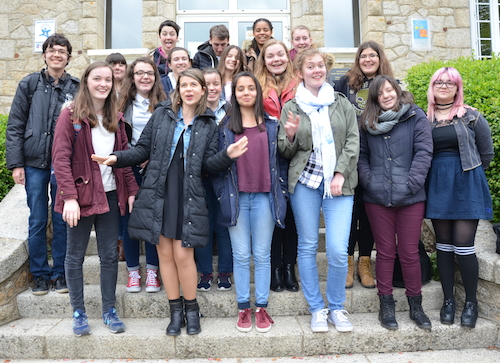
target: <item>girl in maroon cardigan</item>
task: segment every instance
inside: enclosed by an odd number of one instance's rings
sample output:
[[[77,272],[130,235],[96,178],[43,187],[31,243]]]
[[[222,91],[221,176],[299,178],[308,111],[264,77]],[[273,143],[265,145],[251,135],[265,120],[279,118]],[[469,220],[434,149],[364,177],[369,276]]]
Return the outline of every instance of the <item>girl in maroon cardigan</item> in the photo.
[[[88,66],[82,77],[81,87],[74,102],[61,112],[56,125],[53,147],[53,166],[59,186],[55,209],[58,213],[62,213],[64,221],[68,224],[67,250],[65,264],[70,300],[73,310],[73,333],[78,336],[89,334],[90,330],[85,309],[83,289],[84,285],[82,267],[92,227],[95,227],[100,264],[100,271],[103,321],[113,333],[125,332],[125,326],[116,313],[115,307],[116,299],[115,294],[118,265],[118,256],[117,245],[119,225],[119,214],[124,215],[127,203],[132,207],[138,189],[131,168],[115,169],[95,163],[91,159],[92,153],[109,153],[114,151],[127,149],[127,140],[122,117],[117,111],[113,73],[111,68],[103,62],[95,62]]]

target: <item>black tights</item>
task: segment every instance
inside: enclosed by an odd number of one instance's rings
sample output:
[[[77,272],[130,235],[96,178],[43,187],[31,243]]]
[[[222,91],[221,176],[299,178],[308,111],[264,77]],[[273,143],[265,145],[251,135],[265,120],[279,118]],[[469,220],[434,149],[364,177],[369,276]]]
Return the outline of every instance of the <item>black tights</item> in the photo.
[[[478,281],[478,263],[474,248],[474,241],[478,223],[478,220],[441,220],[433,219],[432,223],[435,231],[437,248],[437,264],[445,299],[453,299],[454,277],[454,256],[456,256],[465,290],[467,302],[477,302],[476,296]]]

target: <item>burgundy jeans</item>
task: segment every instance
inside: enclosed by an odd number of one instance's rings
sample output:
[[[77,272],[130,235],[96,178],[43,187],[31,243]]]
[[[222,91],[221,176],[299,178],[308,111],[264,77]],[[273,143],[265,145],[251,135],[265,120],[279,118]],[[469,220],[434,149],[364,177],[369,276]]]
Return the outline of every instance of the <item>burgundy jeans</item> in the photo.
[[[375,204],[365,203],[365,207],[369,218],[377,250],[376,263],[376,276],[378,292],[379,295],[388,295],[392,294],[392,283],[395,257],[397,250],[399,257],[402,269],[403,278],[405,283],[407,296],[415,296],[420,295],[422,286],[420,261],[418,248],[421,231],[421,226],[424,215],[425,205],[424,201],[407,206],[391,208]]]

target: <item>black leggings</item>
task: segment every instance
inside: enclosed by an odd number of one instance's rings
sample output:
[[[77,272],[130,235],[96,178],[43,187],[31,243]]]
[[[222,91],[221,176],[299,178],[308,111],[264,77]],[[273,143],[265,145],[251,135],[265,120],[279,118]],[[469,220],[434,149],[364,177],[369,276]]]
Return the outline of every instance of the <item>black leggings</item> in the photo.
[[[374,241],[370,224],[367,216],[363,199],[363,195],[364,189],[359,185],[355,190],[354,202],[349,241],[348,250],[348,255],[353,256],[356,244],[358,242],[359,256],[370,256],[374,245]]]
[[[465,290],[466,294],[466,301],[471,302],[477,302],[476,296],[478,281],[478,263],[474,245],[475,236],[478,224],[478,220],[443,220],[433,219],[432,222],[435,232],[436,237],[437,259],[437,263],[444,295],[444,299],[453,299],[454,277],[454,257],[456,256]]]

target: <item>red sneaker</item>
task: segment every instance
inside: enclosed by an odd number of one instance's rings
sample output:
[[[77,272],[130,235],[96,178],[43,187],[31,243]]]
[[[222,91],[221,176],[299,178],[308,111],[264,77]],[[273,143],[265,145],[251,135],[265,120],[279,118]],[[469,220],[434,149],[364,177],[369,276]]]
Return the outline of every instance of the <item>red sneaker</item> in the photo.
[[[257,308],[256,313],[255,311],[256,329],[257,331],[263,333],[268,332],[271,328],[271,324],[275,322],[272,319],[268,314],[265,308]]]
[[[140,278],[139,270],[132,270],[134,271],[129,271],[128,283],[126,288],[127,292],[139,292],[141,291],[140,280],[141,276]]]
[[[160,287],[160,283],[157,274],[158,271],[153,269],[147,269],[146,290],[146,292],[159,292],[161,288]]]
[[[248,332],[252,330],[252,323],[251,318],[252,310],[249,308],[245,308],[247,309],[243,309],[239,310],[237,325],[236,326],[239,331],[244,332]]]

